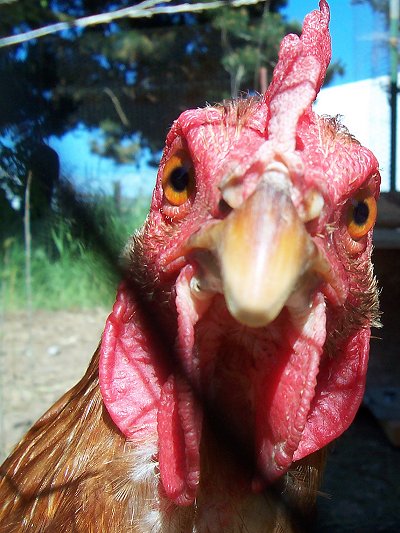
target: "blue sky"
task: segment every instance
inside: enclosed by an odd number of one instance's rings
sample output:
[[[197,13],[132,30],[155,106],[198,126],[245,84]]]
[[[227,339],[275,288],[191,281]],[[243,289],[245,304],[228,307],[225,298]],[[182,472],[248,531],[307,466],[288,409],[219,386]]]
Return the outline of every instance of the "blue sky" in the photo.
[[[383,51],[382,42],[382,33],[379,34],[380,25],[368,4],[352,5],[350,0],[331,0],[329,4],[331,9],[331,19],[330,28],[332,39],[332,60],[340,59],[344,65],[346,71],[344,77],[337,77],[332,84],[341,84],[386,74],[389,67],[387,54]],[[63,175],[72,176],[76,185],[87,190],[101,189],[106,192],[111,192],[112,182],[117,179],[121,181],[123,194],[129,196],[133,194],[150,194],[155,180],[156,169],[148,168],[146,164],[142,163],[139,169],[135,166],[130,165],[118,166],[106,159],[91,155],[89,148],[91,134],[82,129],[69,134],[61,140],[54,140],[50,143],[60,154]],[[289,0],[284,13],[288,20],[297,20],[302,22],[306,14],[314,9],[318,8],[318,0]]]
[[[350,0],[329,0],[331,14],[330,29],[332,41],[332,61],[340,59],[345,66],[346,72],[344,76],[335,78],[332,85],[346,83],[385,74],[388,67],[387,58],[383,51],[383,35],[381,30],[382,22],[367,3],[357,5],[353,5]],[[318,7],[318,0],[289,0],[287,7],[284,12],[287,18],[302,21],[307,13]]]

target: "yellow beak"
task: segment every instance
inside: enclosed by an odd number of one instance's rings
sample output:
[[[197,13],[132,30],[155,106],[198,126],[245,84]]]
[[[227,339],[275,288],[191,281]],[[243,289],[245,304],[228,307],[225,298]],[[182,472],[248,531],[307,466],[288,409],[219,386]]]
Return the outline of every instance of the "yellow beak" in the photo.
[[[212,272],[215,287],[215,272],[217,268],[221,286],[229,311],[239,322],[251,327],[261,327],[267,325],[276,318],[315,257],[316,249],[299,216],[287,191],[262,181],[248,199],[233,211],[224,219],[194,234],[189,241],[189,247],[193,250],[204,251],[198,254],[201,269],[201,273],[198,281],[200,289],[209,287],[210,283],[207,277]],[[205,251],[211,252],[212,262],[209,255]]]

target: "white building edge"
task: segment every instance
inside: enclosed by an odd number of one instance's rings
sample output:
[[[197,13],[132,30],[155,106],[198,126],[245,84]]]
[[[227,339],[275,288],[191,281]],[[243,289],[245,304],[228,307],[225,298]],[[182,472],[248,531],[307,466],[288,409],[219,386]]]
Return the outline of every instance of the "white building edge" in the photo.
[[[333,116],[342,115],[342,122],[361,143],[373,151],[379,162],[382,178],[382,191],[389,191],[390,161],[390,116],[389,93],[389,76],[384,76],[376,78],[364,80],[322,89],[314,105],[315,112]],[[400,143],[400,128],[398,128],[398,144],[397,153],[399,154],[397,162],[397,189],[400,190],[400,153],[399,149]],[[400,121],[400,108],[399,110],[399,123]]]

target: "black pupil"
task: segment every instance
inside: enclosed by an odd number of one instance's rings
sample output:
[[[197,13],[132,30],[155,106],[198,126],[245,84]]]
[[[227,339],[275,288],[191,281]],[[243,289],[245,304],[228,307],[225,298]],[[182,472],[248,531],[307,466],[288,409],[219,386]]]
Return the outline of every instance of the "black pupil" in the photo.
[[[366,202],[361,200],[361,201],[356,202],[358,203],[354,206],[353,214],[353,218],[355,223],[360,226],[364,225],[368,219],[369,215],[369,208]]]
[[[170,182],[175,191],[179,192],[183,192],[187,188],[189,181],[189,174],[187,169],[183,166],[179,166],[174,169],[170,175]]]

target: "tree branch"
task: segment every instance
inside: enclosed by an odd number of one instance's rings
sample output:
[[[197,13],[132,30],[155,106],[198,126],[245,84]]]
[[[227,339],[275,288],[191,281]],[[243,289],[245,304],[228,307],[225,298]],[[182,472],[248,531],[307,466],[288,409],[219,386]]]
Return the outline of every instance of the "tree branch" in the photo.
[[[192,4],[188,3],[174,6],[165,6],[166,3],[172,0],[164,0],[161,5],[160,0],[146,0],[137,5],[125,8],[106,13],[88,16],[76,19],[69,22],[62,22],[56,23],[37,29],[11,36],[0,38],[0,48],[17,44],[58,32],[74,29],[82,28],[94,25],[108,23],[115,20],[123,18],[149,18],[155,15],[165,14],[189,13],[220,8],[225,6],[238,7],[245,5],[253,5],[262,2],[266,0],[215,0],[207,3],[203,2]]]
[[[103,90],[110,98],[119,117],[123,125],[127,127],[130,125],[129,121],[117,97],[113,91],[110,88],[106,87]]]

